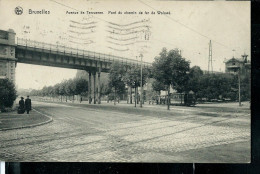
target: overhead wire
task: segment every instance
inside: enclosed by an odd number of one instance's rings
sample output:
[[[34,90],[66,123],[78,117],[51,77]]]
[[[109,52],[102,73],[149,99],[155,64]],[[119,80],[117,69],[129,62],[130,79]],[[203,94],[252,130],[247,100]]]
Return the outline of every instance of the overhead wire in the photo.
[[[206,35],[205,35],[190,27],[180,22],[173,18],[168,15],[163,15],[172,21],[188,29],[189,30],[190,30],[195,33],[214,42],[220,45],[229,49],[231,49],[230,47],[215,40],[211,38]],[[138,0],[138,1],[146,6],[147,6],[152,9],[156,11],[160,11],[150,5],[146,3],[141,0]]]
[[[95,18],[108,23],[116,26],[129,26],[127,25],[143,22],[145,21],[146,22],[150,20],[145,20],[137,22],[135,22],[128,24],[122,25],[111,22],[96,16],[91,15]],[[187,28],[188,29],[189,29],[202,36],[205,38],[210,39],[208,36],[204,35],[189,27],[184,24],[181,23],[174,19],[173,19],[170,17],[166,15],[166,17],[175,22]],[[81,11],[79,10],[64,4],[56,1],[54,0],[48,0],[51,1],[60,5],[79,12]],[[167,42],[166,42],[162,40],[153,38],[153,39],[165,44],[172,45],[176,47],[177,46],[171,43]],[[138,1],[145,5],[157,11],[158,10],[154,8],[140,0]],[[76,33],[79,34],[89,34],[89,31],[88,33],[82,32],[78,32],[70,30],[70,32]],[[218,42],[212,39],[211,39],[213,42],[218,43],[223,46],[226,47],[225,45]],[[113,50],[123,51],[130,50],[128,49],[122,50],[116,49]],[[110,47],[109,47],[107,48],[114,49]]]

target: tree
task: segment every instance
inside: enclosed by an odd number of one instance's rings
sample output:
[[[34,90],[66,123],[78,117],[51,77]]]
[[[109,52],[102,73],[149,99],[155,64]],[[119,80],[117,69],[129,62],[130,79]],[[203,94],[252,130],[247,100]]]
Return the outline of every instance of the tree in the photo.
[[[155,92],[156,92],[158,96],[160,96],[161,92],[160,94],[161,90],[166,90],[167,88],[167,86],[166,86],[162,83],[157,80],[154,80],[152,83],[152,87]],[[156,95],[156,99],[157,103],[155,104],[159,104],[160,102],[160,97],[157,97]]]
[[[66,102],[67,100],[67,96],[71,96],[73,97],[72,101],[73,100],[74,103],[74,96],[76,91],[76,85],[75,80],[71,79],[70,79],[66,81],[61,84],[63,87],[64,85],[64,92],[65,90],[64,94],[66,95]]]
[[[15,100],[17,96],[15,87],[13,83],[13,82],[8,79],[0,79],[0,108],[3,113],[5,111],[5,107],[12,107]]]
[[[76,84],[75,93],[77,95],[82,95],[82,94],[87,92],[88,90],[88,81],[82,78],[76,78],[74,83]]]
[[[197,97],[200,98],[206,98],[209,100],[213,99],[230,98],[231,100],[235,100],[237,98],[238,90],[237,76],[232,74],[205,74],[203,75],[202,75],[199,81],[199,89],[197,92]]]
[[[59,83],[58,86],[58,95],[62,96],[61,97],[61,101],[62,103],[62,98],[64,95],[65,93],[66,95],[65,86],[65,82],[61,82],[63,83]]]
[[[203,75],[203,71],[201,70],[199,66],[194,66],[190,69],[189,74],[189,78],[187,88],[188,91],[192,90],[196,95],[197,93],[200,89],[200,81]]]
[[[153,76],[158,82],[167,87],[168,95],[167,104],[167,108],[169,111],[170,97],[170,86],[171,86],[179,92],[183,92],[187,90],[188,76],[188,74],[190,62],[185,60],[180,54],[178,49],[168,51],[164,47],[158,57],[155,57],[155,61],[153,63]]]
[[[81,101],[81,95],[85,95],[87,93],[88,89],[88,81],[86,79],[80,78],[76,78],[73,80],[75,84],[75,93],[76,95],[80,95],[80,103]]]
[[[124,79],[123,81],[130,87],[135,89],[135,106],[136,108],[137,98],[137,88],[141,86],[141,70],[139,66],[133,66],[129,68],[126,73],[124,77]],[[146,82],[148,75],[148,70],[147,68],[143,68],[142,73],[142,84],[143,86]]]
[[[115,103],[116,95],[119,94],[121,94],[125,92],[125,85],[123,79],[124,76],[126,71],[124,66],[123,66],[117,62],[114,62],[111,66],[109,73],[109,87],[112,88],[113,88],[114,94],[114,105]]]
[[[249,100],[250,100],[251,96],[251,92],[250,85],[251,81],[250,80],[251,76],[250,78],[250,73],[246,73],[243,75],[241,75],[241,99],[242,101]]]

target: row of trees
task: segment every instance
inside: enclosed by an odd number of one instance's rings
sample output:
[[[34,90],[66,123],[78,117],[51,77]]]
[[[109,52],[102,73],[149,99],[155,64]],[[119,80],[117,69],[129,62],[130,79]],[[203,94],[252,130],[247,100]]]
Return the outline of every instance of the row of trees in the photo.
[[[195,77],[195,78],[190,80],[188,84],[189,89],[190,89],[195,92],[197,98],[199,99],[203,99],[203,98],[208,100],[215,99],[228,99],[234,101],[238,99],[238,76],[235,74],[228,74],[225,73],[221,74],[203,74],[200,76]],[[250,98],[250,89],[249,78],[249,74],[242,77],[241,78],[241,92],[242,100],[249,100]]]
[[[35,96],[48,96],[52,97],[61,96],[61,102],[64,95],[66,97],[65,99],[67,102],[67,97],[69,96],[73,96],[73,102],[74,100],[74,96],[77,95],[86,95],[88,90],[88,81],[82,78],[73,78],[75,79],[70,79],[57,84],[53,86],[46,86],[44,87],[40,90],[32,90],[30,93],[30,95]]]

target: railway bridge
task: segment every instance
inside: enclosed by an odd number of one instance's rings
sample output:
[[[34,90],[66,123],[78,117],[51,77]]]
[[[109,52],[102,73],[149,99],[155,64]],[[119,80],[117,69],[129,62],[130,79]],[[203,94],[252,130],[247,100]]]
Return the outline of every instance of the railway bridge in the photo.
[[[141,65],[141,61],[131,59],[113,55],[78,49],[55,44],[52,44],[19,38],[16,38],[14,30],[10,29],[8,31],[0,30],[0,78],[8,78],[14,82],[15,80],[15,68],[17,63],[23,63],[56,67],[69,68],[73,69],[84,70],[88,72],[89,76],[89,98],[90,100],[93,91],[93,100],[96,104],[96,84],[97,86],[97,95],[98,103],[100,103],[100,76],[101,72],[109,72],[112,63],[117,62],[128,67],[135,65],[139,66]],[[150,67],[152,63],[142,62],[144,67]],[[91,89],[91,84],[93,84],[93,89]],[[96,82],[96,80],[96,73],[98,78]],[[91,103],[91,100],[88,101]]]

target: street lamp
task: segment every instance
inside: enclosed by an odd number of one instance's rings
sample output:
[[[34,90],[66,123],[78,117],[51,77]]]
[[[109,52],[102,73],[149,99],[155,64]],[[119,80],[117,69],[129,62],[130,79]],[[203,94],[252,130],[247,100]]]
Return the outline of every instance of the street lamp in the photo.
[[[142,109],[143,97],[143,90],[142,77],[142,67],[143,61],[142,63],[143,54],[141,53],[139,57],[141,57],[141,89],[140,102],[140,106]]]

